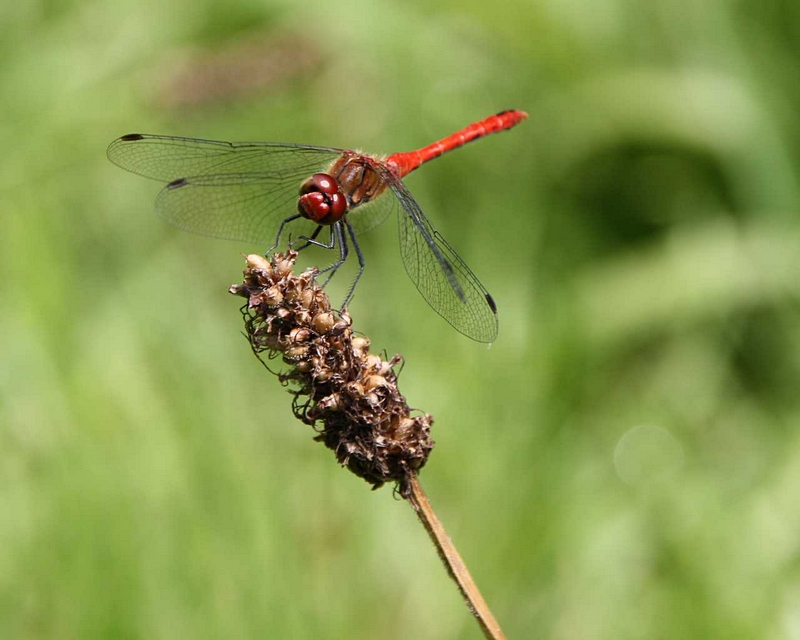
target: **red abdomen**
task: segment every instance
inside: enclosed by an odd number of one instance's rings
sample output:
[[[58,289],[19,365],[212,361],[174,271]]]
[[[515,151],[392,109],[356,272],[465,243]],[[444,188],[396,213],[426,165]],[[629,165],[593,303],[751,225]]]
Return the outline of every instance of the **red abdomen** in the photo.
[[[462,146],[472,141],[490,134],[510,129],[528,117],[527,113],[517,110],[506,110],[469,125],[461,130],[416,151],[391,154],[385,162],[399,177],[403,177],[424,163],[437,157],[446,152]]]

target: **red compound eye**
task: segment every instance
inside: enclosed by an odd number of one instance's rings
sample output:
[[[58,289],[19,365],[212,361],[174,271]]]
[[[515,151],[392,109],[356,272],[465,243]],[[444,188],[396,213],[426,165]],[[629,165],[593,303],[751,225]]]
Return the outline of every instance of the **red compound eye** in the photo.
[[[331,214],[337,221],[347,210],[347,199],[340,191],[330,196],[331,208]]]
[[[302,185],[300,191],[301,195],[311,192],[320,192],[332,195],[339,192],[339,186],[335,179],[329,175],[324,173],[317,173],[308,178]]]
[[[313,221],[320,223],[327,217],[330,212],[331,207],[326,201],[326,196],[319,192],[311,192],[301,196],[298,202],[298,211],[305,217]]]
[[[305,217],[319,224],[327,225],[335,223],[347,212],[348,202],[335,179],[326,173],[317,173],[305,180],[301,186],[300,191],[301,196],[298,201],[298,211]]]

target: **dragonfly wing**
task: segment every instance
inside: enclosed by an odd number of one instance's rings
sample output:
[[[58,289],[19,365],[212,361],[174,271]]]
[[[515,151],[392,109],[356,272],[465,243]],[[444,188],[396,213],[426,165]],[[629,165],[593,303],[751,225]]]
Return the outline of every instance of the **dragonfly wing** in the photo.
[[[148,178],[168,182],[187,177],[209,174],[215,175],[265,173],[278,177],[282,175],[305,171],[311,174],[326,166],[342,153],[340,149],[283,143],[247,142],[236,143],[178,137],[141,134],[130,134],[113,141],[107,149],[108,158],[115,164],[126,170]]]
[[[109,159],[122,168],[145,177],[169,183],[157,197],[156,212],[174,226],[204,235],[227,239],[272,245],[282,221],[296,212],[296,203],[302,181],[312,174],[323,170],[343,152],[339,149],[277,143],[235,143],[176,137],[140,134],[130,134],[112,142],[107,151]],[[316,225],[305,220],[299,220],[291,225],[294,236],[311,233]]]
[[[407,273],[429,305],[459,332],[476,341],[489,343],[495,340],[498,330],[497,310],[493,299],[475,275],[449,244],[432,226],[413,197],[399,179],[390,175],[384,175],[392,193],[383,197],[397,202],[401,254]]]
[[[261,244],[265,248],[274,245],[279,227],[283,220],[297,212],[296,205],[300,183],[308,174],[303,171],[279,176],[268,174],[201,175],[173,181],[161,190],[156,200],[156,213],[176,227],[204,235],[220,238]],[[291,222],[291,231],[295,239],[302,234],[309,235],[316,227],[316,223],[303,219]]]
[[[356,233],[361,234],[365,233],[376,227],[386,220],[397,208],[397,203],[395,198],[384,195],[364,204],[355,207],[348,215],[348,219]]]

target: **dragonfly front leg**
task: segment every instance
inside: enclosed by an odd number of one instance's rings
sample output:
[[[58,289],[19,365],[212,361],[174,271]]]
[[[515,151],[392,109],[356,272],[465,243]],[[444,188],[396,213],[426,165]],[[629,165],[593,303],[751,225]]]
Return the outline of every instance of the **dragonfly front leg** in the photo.
[[[316,238],[324,227],[319,224],[310,237],[304,236],[299,236],[298,240],[303,241],[305,243],[293,249],[300,251],[311,245],[327,249],[334,249],[335,241],[333,230],[331,230],[329,242],[327,244],[316,240]]]
[[[288,223],[300,218],[304,216],[298,213],[283,220],[280,225],[278,231],[276,235],[275,244],[270,248],[266,251],[265,256],[268,257],[272,252],[276,250],[280,243],[280,239],[284,228]]]

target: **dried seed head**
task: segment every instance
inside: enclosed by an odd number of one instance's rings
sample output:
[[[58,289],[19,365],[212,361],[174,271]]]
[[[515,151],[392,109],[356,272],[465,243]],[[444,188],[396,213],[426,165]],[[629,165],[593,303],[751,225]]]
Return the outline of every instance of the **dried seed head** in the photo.
[[[333,327],[334,331],[341,332],[350,327],[352,322],[350,315],[345,312],[343,312],[336,321]]]
[[[302,373],[308,373],[313,370],[313,363],[307,360],[295,363],[296,370]]]
[[[321,410],[328,410],[337,411],[340,409],[341,405],[340,395],[338,393],[334,393],[321,399],[317,404],[317,408]]]
[[[291,272],[294,262],[290,260],[281,258],[277,259],[273,258],[272,267],[275,273],[281,278],[285,277]]]
[[[288,348],[284,351],[285,357],[293,361],[295,361],[305,357],[308,354],[309,348],[308,346],[301,345],[299,346],[293,346]]]
[[[345,392],[352,397],[356,398],[364,396],[365,391],[364,386],[358,382],[350,382],[345,385]]]
[[[246,298],[250,296],[246,288],[241,285],[237,284],[233,284],[229,289],[229,293]]]
[[[314,290],[310,288],[304,288],[301,292],[299,301],[303,308],[309,309],[311,305],[314,298]]]
[[[352,341],[353,349],[355,354],[359,357],[365,356],[368,352],[370,344],[370,340],[365,337],[355,337]]]
[[[407,433],[414,428],[415,422],[413,419],[407,417],[401,419],[395,430],[395,434],[403,434]]]
[[[265,257],[258,254],[251,254],[246,257],[247,268],[250,270],[259,270],[268,274],[271,273],[272,267],[270,263]]]
[[[378,371],[382,364],[381,357],[373,354],[371,354],[366,356],[365,361],[365,369]]]
[[[322,288],[315,291],[313,304],[320,310],[328,310],[331,308],[329,299]]]
[[[295,321],[298,325],[303,326],[308,326],[311,321],[311,315],[306,309],[300,309],[295,312]]]
[[[290,332],[289,337],[290,341],[297,343],[301,342],[305,342],[310,337],[311,333],[306,327],[297,327],[293,328]]]
[[[312,325],[314,330],[318,333],[323,335],[329,333],[334,326],[335,320],[333,313],[325,311],[327,312],[318,314],[313,318]]]
[[[287,301],[291,302],[295,300],[299,297],[300,293],[299,287],[287,287],[284,296]]]
[[[334,451],[340,463],[376,487],[391,481],[397,482],[403,495],[408,496],[410,477],[425,464],[434,444],[430,436],[431,416],[425,415],[411,418],[409,408],[397,387],[397,377],[392,367],[402,359],[398,355],[387,361],[369,353],[370,340],[363,336],[354,336],[350,314],[332,311],[328,297],[315,281],[317,269],[309,269],[297,276],[290,273],[298,253],[290,250],[267,261],[260,256],[248,256],[243,283],[231,287],[231,293],[249,299],[242,308],[247,336],[256,355],[281,356],[291,369],[280,374],[280,379],[290,385],[295,398],[294,409],[298,418],[318,430],[317,439]]]
[[[377,375],[371,375],[366,378],[363,385],[365,389],[369,391],[378,387],[383,387],[387,385],[387,380],[383,376]]]
[[[266,290],[261,298],[267,304],[274,307],[280,305],[283,301],[284,296],[282,289],[276,286],[273,286]]]
[[[386,376],[390,374],[395,363],[391,361],[386,362],[382,360],[377,370],[379,375]]]

